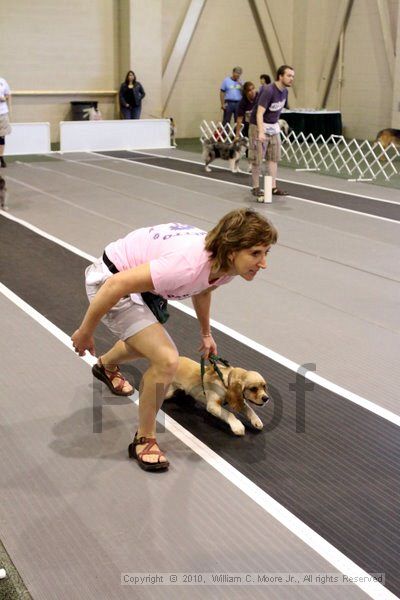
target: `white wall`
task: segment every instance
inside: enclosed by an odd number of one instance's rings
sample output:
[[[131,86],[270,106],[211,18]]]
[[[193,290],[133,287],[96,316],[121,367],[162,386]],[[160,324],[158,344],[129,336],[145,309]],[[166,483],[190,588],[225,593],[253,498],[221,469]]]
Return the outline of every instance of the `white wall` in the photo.
[[[373,139],[380,128],[390,127],[391,121],[392,99],[392,87],[376,0],[355,0],[353,6],[346,32],[344,46],[344,61],[342,103],[341,107],[346,135],[350,137]],[[328,107],[337,108],[337,90],[332,92],[328,101]]]
[[[238,65],[243,68],[243,80],[251,80],[258,85],[260,74],[271,72],[248,2],[244,0],[215,0],[207,2],[192,40],[165,111],[165,115],[174,117],[179,132],[178,137],[199,137],[199,125],[202,119],[211,120],[218,120],[222,118],[220,107],[219,91],[223,79],[232,72],[232,68]],[[169,9],[169,3],[164,3],[164,11]]]
[[[55,2],[51,0],[0,0],[0,38],[1,76],[7,79],[12,91],[71,91],[114,90],[119,76],[117,72],[118,59],[115,23],[115,2],[111,0],[72,0]],[[100,108],[105,118],[115,118],[114,98],[109,96],[75,95],[53,96],[45,94],[33,96],[13,96],[12,118],[15,122],[32,121],[51,121],[53,141],[58,138],[58,122],[69,116],[70,100],[100,99]]]
[[[243,77],[257,83],[261,72],[272,73],[277,65],[269,64],[248,0],[207,0],[184,58],[167,104],[163,113],[162,77],[191,0],[33,0],[0,0],[0,75],[8,80],[13,91],[29,90],[44,91],[73,91],[72,95],[13,95],[13,121],[51,121],[52,139],[56,139],[58,121],[68,119],[70,99],[98,99],[105,119],[118,117],[113,95],[77,95],[81,91],[115,91],[129,68],[134,69],[147,92],[141,116],[174,116],[180,137],[198,137],[200,120],[217,120],[221,117],[219,91],[220,83],[236,64],[244,67]],[[395,73],[393,85],[385,52],[384,39],[376,0],[354,0],[345,35],[343,81],[341,104],[345,133],[349,136],[373,138],[379,129],[390,126],[400,127],[400,75]],[[260,4],[265,1],[284,61],[294,66],[296,74],[295,89],[298,107],[320,108],[318,91],[322,69],[340,0],[254,0]],[[398,40],[399,0],[382,0],[390,18],[390,35],[394,45],[400,48]],[[336,68],[325,108],[339,109],[338,73]],[[291,93],[290,104],[293,109],[296,105]]]

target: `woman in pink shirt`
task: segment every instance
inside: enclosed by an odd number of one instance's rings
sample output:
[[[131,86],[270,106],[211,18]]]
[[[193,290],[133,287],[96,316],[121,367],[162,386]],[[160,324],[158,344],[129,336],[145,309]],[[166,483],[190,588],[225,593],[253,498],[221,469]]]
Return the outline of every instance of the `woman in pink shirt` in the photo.
[[[211,292],[238,275],[247,281],[252,281],[259,270],[266,268],[266,255],[271,245],[277,241],[277,230],[267,219],[252,210],[238,209],[226,214],[209,233],[189,225],[170,223],[136,230],[106,247],[103,256],[86,270],[86,288],[90,304],[82,323],[72,337],[74,349],[82,357],[86,350],[95,355],[93,334],[101,319],[119,339],[110,350],[98,358],[98,362],[92,369],[94,376],[104,382],[114,394],[127,396],[133,393],[133,388],[123,377],[118,367],[120,363],[144,357],[150,361],[150,366],[144,374],[140,393],[138,430],[129,448],[129,457],[136,458],[143,469],[151,471],[168,469],[169,463],[158,447],[155,436],[156,415],[162,404],[166,390],[173,379],[178,365],[178,350],[163,325],[163,304],[168,299],[182,299],[190,296],[200,325],[200,352],[206,357],[218,351],[210,330]]]

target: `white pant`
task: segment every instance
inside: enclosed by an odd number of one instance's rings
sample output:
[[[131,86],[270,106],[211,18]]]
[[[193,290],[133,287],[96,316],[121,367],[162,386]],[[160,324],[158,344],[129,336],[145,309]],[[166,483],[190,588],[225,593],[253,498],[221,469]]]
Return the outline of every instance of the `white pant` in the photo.
[[[109,330],[121,340],[125,340],[151,325],[158,322],[156,318],[148,307],[143,301],[140,294],[132,294],[132,295],[121,298],[116,305],[111,308],[102,319],[103,323],[107,326]],[[97,292],[106,280],[113,275],[108,269],[101,258],[99,258],[85,270],[85,283],[87,295],[90,303],[92,301]]]

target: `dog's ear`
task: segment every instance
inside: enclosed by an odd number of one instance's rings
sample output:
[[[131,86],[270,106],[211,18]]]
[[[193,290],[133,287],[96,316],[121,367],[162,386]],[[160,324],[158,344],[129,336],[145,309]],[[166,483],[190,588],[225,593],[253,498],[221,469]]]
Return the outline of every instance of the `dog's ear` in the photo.
[[[243,394],[243,383],[246,372],[244,369],[238,368],[232,368],[229,374],[227,384],[227,392],[225,398],[233,410],[240,411],[243,407],[244,403]]]
[[[235,381],[235,382],[229,385],[226,392],[225,399],[232,409],[236,411],[240,411],[243,406],[243,401],[242,386],[239,381]]]

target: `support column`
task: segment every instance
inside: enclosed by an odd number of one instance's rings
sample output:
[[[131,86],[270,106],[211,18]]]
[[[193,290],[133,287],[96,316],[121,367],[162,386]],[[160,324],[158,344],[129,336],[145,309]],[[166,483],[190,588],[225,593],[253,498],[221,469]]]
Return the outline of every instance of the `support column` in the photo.
[[[396,49],[396,54],[394,70],[393,81],[393,97],[392,110],[391,127],[398,129],[400,129],[400,4],[399,2],[398,11],[397,22]]]
[[[162,21],[161,0],[120,0],[120,83],[124,80],[127,70],[133,70],[145,89],[146,95],[142,105],[142,118],[160,118],[162,113]]]

